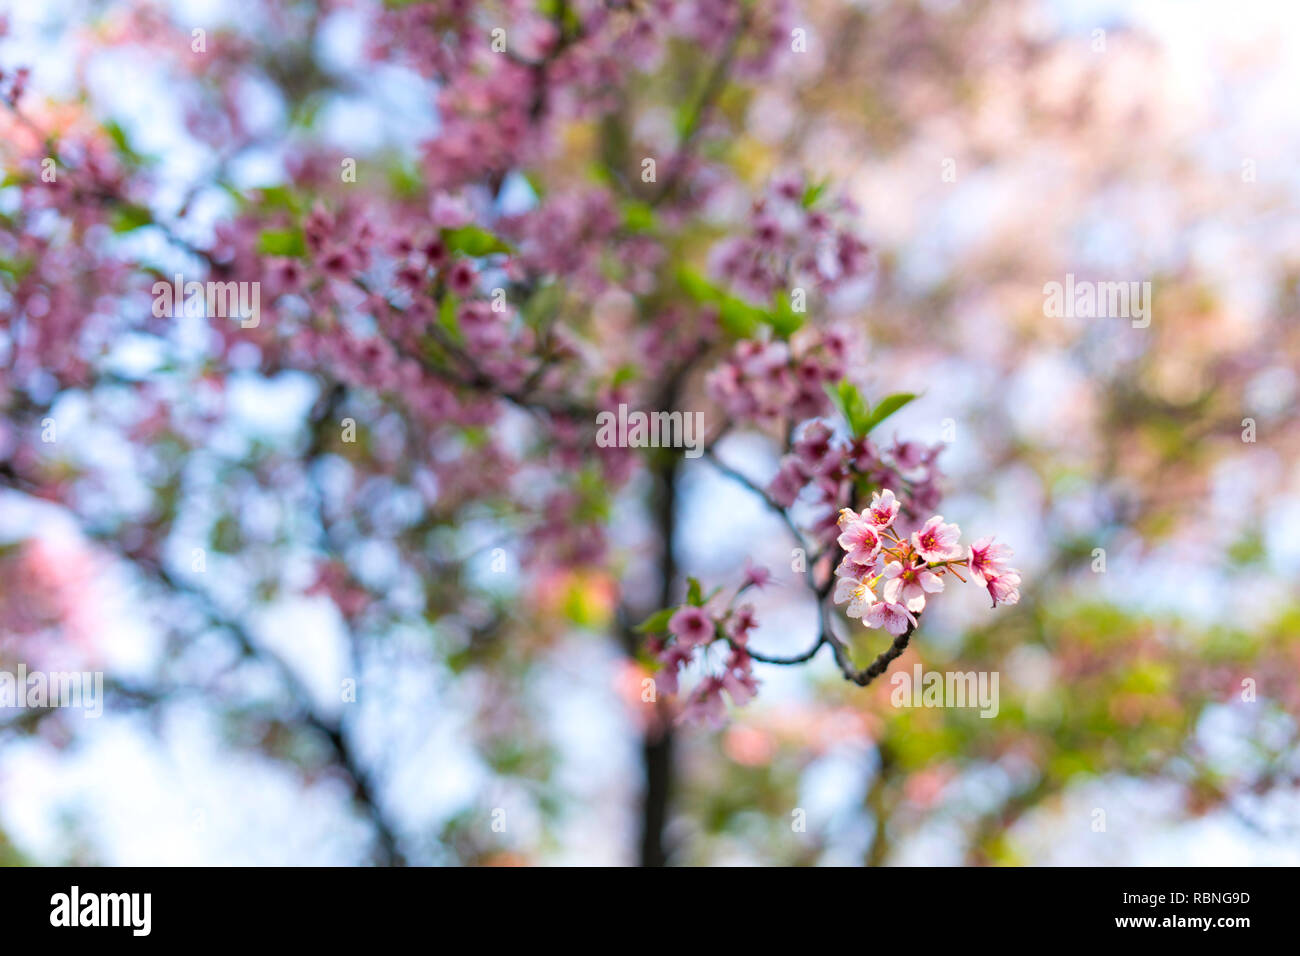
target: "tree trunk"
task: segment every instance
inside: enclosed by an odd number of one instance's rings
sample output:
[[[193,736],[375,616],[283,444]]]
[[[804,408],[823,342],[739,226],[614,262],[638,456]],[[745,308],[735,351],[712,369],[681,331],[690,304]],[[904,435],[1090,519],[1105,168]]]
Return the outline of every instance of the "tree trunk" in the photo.
[[[639,866],[664,866],[667,862],[668,851],[664,838],[672,787],[673,767],[673,735],[671,711],[662,700],[655,703],[656,717],[646,729],[642,742],[642,757],[645,779],[642,804]],[[654,523],[661,546],[659,561],[660,589],[658,607],[667,607],[674,601],[673,586],[676,575],[675,536],[676,501],[679,459],[673,455],[659,471],[653,511]],[[629,634],[628,653],[635,654],[637,640],[636,635]]]

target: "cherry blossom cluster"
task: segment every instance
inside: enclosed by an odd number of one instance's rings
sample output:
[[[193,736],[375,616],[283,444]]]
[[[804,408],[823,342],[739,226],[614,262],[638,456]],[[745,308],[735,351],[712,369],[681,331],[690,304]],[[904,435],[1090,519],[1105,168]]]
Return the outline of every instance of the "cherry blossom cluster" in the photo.
[[[595,296],[610,286],[607,257],[612,250],[621,264],[632,267],[638,279],[630,284],[634,290],[644,287],[663,254],[655,244],[619,234],[620,222],[617,210],[608,193],[598,189],[572,189],[549,194],[533,209],[523,214],[502,218],[500,232],[517,246],[520,267],[530,273],[565,276],[580,291]]]
[[[753,587],[762,588],[772,579],[768,569],[752,565],[746,568],[744,582],[728,603],[722,604],[716,596],[699,604],[686,603],[673,611],[666,624],[667,638],[651,638],[647,647],[662,665],[656,678],[659,690],[674,695],[679,691],[679,671],[698,661],[706,674],[692,690],[679,716],[679,720],[720,725],[725,717],[724,690],[737,707],[748,703],[757,692],[758,682],[752,673],[752,659],[747,648],[750,633],[758,624],[752,604],[736,604],[741,594]]]
[[[61,381],[84,384],[92,373],[87,351],[113,339],[123,321],[103,304],[132,284],[137,271],[130,262],[78,240],[85,235],[101,235],[115,227],[114,207],[106,200],[121,196],[123,204],[134,200],[108,138],[80,121],[72,123],[53,156],[41,126],[26,115],[0,109],[0,160],[17,195],[15,205],[0,220],[0,335],[5,336],[6,360],[0,368],[0,402],[14,390],[48,389],[51,374]],[[0,98],[18,99],[26,71],[5,71],[0,79]],[[55,179],[42,175],[50,158]]]
[[[798,175],[788,174],[776,178],[765,194],[751,206],[747,232],[721,241],[711,252],[711,269],[739,294],[763,303],[776,294],[799,288],[826,294],[871,274],[873,263],[870,247],[851,227],[856,211],[851,200],[843,198],[827,209],[817,199],[819,188]]]
[[[370,43],[371,57],[383,61],[399,60],[438,83],[439,135],[424,146],[424,167],[433,184],[452,189],[485,177],[501,176],[528,163],[549,148],[547,121],[553,118],[584,118],[620,108],[616,91],[630,71],[651,69],[663,61],[665,40],[683,38],[719,58],[733,36],[742,41],[733,53],[736,74],[753,78],[772,70],[778,51],[789,48],[792,5],[787,1],[754,5],[750,10],[737,0],[655,0],[641,4],[576,3],[559,8],[567,14],[557,19],[543,14],[535,3],[507,0],[495,3],[444,0],[435,3],[394,5],[379,14]]]
[[[748,18],[745,33],[754,41],[741,45],[736,58],[736,74],[746,78],[758,78],[770,72],[782,54],[790,50],[791,29],[795,24],[795,8],[791,0],[771,0],[765,3],[745,4],[732,0],[659,0],[659,6],[670,18],[670,27],[675,34],[695,44],[712,56],[724,55],[728,39],[741,25],[742,18]]]
[[[733,420],[767,424],[785,419],[799,421],[827,414],[831,406],[823,385],[843,378],[849,346],[848,336],[841,329],[803,329],[788,341],[742,340],[735,345],[727,359],[709,373],[706,384],[710,397],[719,403]]]
[[[15,106],[25,93],[30,74],[30,69],[26,67],[21,67],[13,71],[6,71],[0,68],[0,100]],[[0,31],[0,38],[5,34]]]
[[[793,444],[791,453],[783,457],[767,492],[774,502],[784,508],[791,507],[802,494],[818,509],[819,516],[812,524],[811,531],[818,542],[829,544],[836,536],[840,510],[851,503],[860,483],[879,488],[898,488],[897,499],[905,516],[913,516],[935,509],[940,499],[938,456],[944,445],[927,446],[913,441],[896,440],[882,449],[867,437],[839,438],[831,427],[822,421],[814,421],[804,426]]]
[[[872,276],[872,251],[855,230],[856,210],[801,174],[780,174],[756,199],[704,143],[726,137],[729,121],[708,68],[676,134],[655,134],[656,123],[630,123],[625,147],[612,136],[599,179],[549,170],[578,122],[628,108],[618,91],[633,72],[682,55],[682,39],[742,77],[765,71],[791,46],[790,4],[711,0],[539,5],[529,0],[437,0],[376,7],[371,53],[427,76],[439,106],[437,135],[419,144],[419,169],[394,173],[388,189],[356,189],[331,149],[305,144],[285,148],[286,181],[252,191],[230,188],[231,212],[200,236],[184,207],[168,216],[123,133],[54,117],[0,110],[0,156],[13,159],[18,208],[0,224],[0,331],[10,332],[0,401],[33,412],[59,388],[90,382],[111,341],[143,330],[167,344],[181,332],[134,307],[153,277],[98,238],[152,229],[213,279],[260,282],[269,316],[257,329],[214,320],[196,375],[226,368],[307,372],[326,389],[313,413],[312,455],[330,454],[332,425],[344,412],[365,423],[367,439],[343,450],[356,483],[338,494],[336,526],[401,482],[419,494],[407,544],[413,565],[429,567],[426,529],[453,526],[464,514],[509,502],[519,514],[520,560],[531,572],[608,564],[612,494],[632,479],[641,458],[630,449],[593,447],[589,425],[597,409],[652,405],[667,382],[684,395],[707,367],[694,363],[723,341],[730,350],[705,382],[727,428],[777,425],[787,451],[765,497],[782,514],[798,501],[814,507],[810,530],[825,560],[810,574],[820,602],[831,596],[833,543],[851,532],[840,516],[874,489],[888,488],[894,512],[869,553],[858,527],[836,591],[864,620],[898,633],[947,574],[966,566],[998,603],[1013,603],[1019,581],[1000,546],[978,541],[968,555],[947,555],[948,525],[909,524],[938,505],[937,449],[901,441],[877,448],[864,424],[844,415],[859,437],[842,438],[821,419],[842,401],[856,343],[844,329],[813,326],[807,297],[852,292]],[[782,662],[748,649],[755,611],[737,598],[770,577],[753,567],[727,605],[693,592],[649,631],[664,690],[676,693],[682,667],[704,671],[687,698],[685,715],[711,721],[755,694],[752,662],[797,663],[836,639],[824,631],[809,654]],[[196,134],[233,160],[262,137],[231,91],[257,47],[234,31],[213,32],[214,57],[171,56],[230,108]],[[151,384],[139,389],[142,427],[199,444],[218,421],[217,400],[188,412]],[[667,273],[695,275],[694,242],[678,243],[675,233],[705,213],[708,237],[728,207],[740,212],[710,255],[708,279],[674,302]],[[114,28],[111,41],[163,52],[189,49],[188,33],[146,6]],[[311,591],[330,594],[349,621],[380,604],[337,554],[323,563]],[[32,447],[0,433],[16,471],[37,474]],[[0,73],[0,99],[17,101],[27,74]],[[638,179],[643,157],[658,158],[658,180]],[[39,175],[56,138],[58,179]]]
[[[987,590],[994,604],[1015,604],[1019,599],[1020,574],[1005,563],[1012,553],[1009,547],[995,543],[991,537],[977,540],[968,551],[960,546],[958,525],[944,522],[941,514],[930,517],[909,536],[899,533],[898,522],[901,503],[891,490],[874,493],[869,507],[859,513],[845,507],[836,521],[841,532],[836,541],[845,554],[835,572],[836,580],[833,602],[847,605],[846,614],[872,628],[882,628],[897,636],[916,626],[916,615],[924,610],[928,595],[943,591],[948,573],[965,583],[963,568]]]

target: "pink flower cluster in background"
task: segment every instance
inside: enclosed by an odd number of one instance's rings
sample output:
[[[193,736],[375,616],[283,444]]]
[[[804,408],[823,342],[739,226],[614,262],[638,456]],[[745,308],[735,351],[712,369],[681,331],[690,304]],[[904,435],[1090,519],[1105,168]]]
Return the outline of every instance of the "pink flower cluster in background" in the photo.
[[[940,500],[938,456],[944,445],[925,446],[915,442],[897,440],[882,449],[868,438],[840,439],[825,422],[815,421],[805,426],[793,444],[791,453],[782,458],[776,475],[768,486],[767,492],[779,506],[789,508],[802,495],[818,507],[818,517],[811,529],[819,542],[828,544],[836,538],[839,512],[851,503],[856,484],[861,480],[872,486],[899,488],[897,501],[904,515],[912,516],[934,509]]]
[[[747,649],[748,636],[758,623],[752,604],[736,604],[737,599],[751,587],[763,588],[772,577],[766,568],[750,565],[745,572],[744,581],[728,603],[722,604],[716,595],[699,605],[686,604],[673,611],[667,622],[668,639],[652,638],[647,647],[662,665],[657,677],[658,689],[673,696],[679,692],[679,671],[698,659],[706,673],[689,695],[679,719],[719,726],[724,722],[726,711],[722,691],[738,706],[748,703],[757,692],[759,683],[752,673],[752,659]],[[721,655],[710,653],[715,644],[722,651]],[[720,670],[712,663],[721,660]]]

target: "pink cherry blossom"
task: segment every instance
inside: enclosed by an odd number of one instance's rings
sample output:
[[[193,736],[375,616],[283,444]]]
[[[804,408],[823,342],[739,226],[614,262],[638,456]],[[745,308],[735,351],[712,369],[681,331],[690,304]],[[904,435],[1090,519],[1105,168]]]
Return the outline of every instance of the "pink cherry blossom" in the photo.
[[[767,491],[774,501],[782,507],[788,508],[794,503],[807,480],[804,472],[798,460],[792,456],[786,456],[782,461],[776,476],[769,485]]]
[[[842,509],[837,525],[843,530],[836,540],[851,561],[862,564],[872,561],[881,549],[882,543],[878,534],[869,522],[849,509]]]
[[[678,675],[680,668],[690,663],[694,655],[693,647],[685,645],[679,642],[673,642],[659,649],[657,656],[662,665],[655,678],[658,687],[664,694],[675,695],[678,691]]]
[[[901,441],[895,435],[895,441],[890,449],[890,453],[899,470],[911,473],[926,463],[927,450],[920,443],[913,441]]]
[[[739,643],[744,643],[748,638],[748,632],[758,625],[757,619],[752,605],[744,604],[737,608],[728,622],[727,629],[732,638]]]
[[[700,608],[692,606],[683,606],[673,614],[668,623],[668,631],[684,644],[692,646],[707,642],[714,635],[714,624],[711,618]]]
[[[752,699],[758,688],[758,683],[751,673],[751,660],[747,652],[742,648],[736,648],[731,652],[721,679],[722,685],[737,706],[742,706]]]
[[[723,679],[715,676],[710,676],[701,681],[678,719],[686,723],[698,723],[717,728],[725,724],[726,714],[726,707],[721,695],[724,685]]]
[[[840,577],[837,581],[833,597],[834,603],[841,604],[848,602],[846,613],[850,618],[862,618],[864,614],[875,598],[866,578],[857,579],[849,577]]]
[[[895,520],[899,512],[901,504],[897,499],[893,491],[887,489],[882,492],[873,493],[872,502],[867,512],[868,520],[878,531],[889,528]],[[867,450],[871,446],[865,445],[863,451]]]
[[[446,245],[439,238],[434,238],[425,243],[421,250],[428,265],[435,269],[440,269],[447,263],[449,256]]]
[[[449,289],[457,296],[465,296],[471,294],[474,290],[477,278],[475,271],[471,264],[464,259],[455,263],[448,272],[447,281]]]
[[[833,431],[821,421],[813,421],[794,444],[794,453],[809,476],[823,475],[838,466],[841,454],[840,449],[832,443]]]
[[[886,580],[882,589],[882,595],[886,601],[905,604],[908,610],[919,613],[924,609],[926,602],[925,593],[940,593],[944,588],[944,582],[940,576],[925,568],[898,562],[891,562],[885,565],[883,575]]]
[[[1020,598],[1019,587],[1022,579],[1017,572],[1009,570],[996,576],[985,575],[985,583],[995,608],[1000,603],[1010,605],[1017,604]]]
[[[772,573],[768,568],[746,561],[743,580],[741,590],[747,589],[751,586],[763,590],[772,578]]]
[[[835,577],[847,577],[857,579],[869,578],[874,577],[877,572],[879,563],[879,556],[866,563],[857,562],[846,556],[835,569]]]
[[[865,620],[869,627],[882,627],[891,634],[898,635],[906,632],[909,626],[915,627],[917,622],[912,613],[903,605],[886,601],[877,601],[868,607]]]
[[[911,541],[918,554],[928,563],[947,561],[961,556],[961,550],[958,545],[960,530],[956,524],[944,524],[941,515],[936,515],[928,519],[921,529],[913,533]]]
[[[968,564],[974,578],[981,584],[986,583],[987,577],[999,575],[1010,570],[1006,563],[1013,553],[1009,546],[994,543],[994,537],[979,538],[971,547]]]

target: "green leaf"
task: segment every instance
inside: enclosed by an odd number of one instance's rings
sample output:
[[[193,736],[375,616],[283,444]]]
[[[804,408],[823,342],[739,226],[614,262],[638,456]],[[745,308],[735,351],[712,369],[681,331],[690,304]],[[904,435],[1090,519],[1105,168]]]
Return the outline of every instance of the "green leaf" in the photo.
[[[752,338],[762,324],[770,325],[781,337],[787,337],[803,324],[803,317],[791,309],[788,297],[779,297],[773,311],[752,304],[730,293],[709,281],[690,267],[682,266],[677,271],[678,284],[691,300],[701,304],[713,304],[718,306],[720,323],[724,330],[735,338]]]
[[[828,383],[824,384],[824,389],[849,426],[850,430],[855,437],[860,437],[867,432],[867,423],[872,415],[869,404],[854,384],[847,380],[842,380],[833,386]]]
[[[687,135],[698,120],[698,104],[696,98],[691,98],[680,104],[674,112],[674,129],[679,139]]]
[[[736,338],[751,338],[760,324],[769,321],[769,316],[767,312],[733,296],[728,296],[720,303],[719,320],[724,330]]]
[[[801,199],[802,207],[807,208],[812,207],[824,193],[828,186],[829,181],[827,180],[814,184],[810,184],[806,189]]]
[[[580,29],[581,23],[573,4],[562,2],[558,0],[541,0],[537,5],[538,12],[544,16],[554,21],[560,21],[557,25],[561,26],[565,32],[571,34]]]
[[[458,338],[460,333],[458,320],[457,305],[456,297],[448,292],[440,303],[438,319],[439,324],[449,335]]]
[[[118,150],[123,153],[128,155],[132,152],[129,141],[122,126],[116,120],[109,120],[104,125],[104,129]]]
[[[261,208],[274,208],[298,211],[300,207],[299,201],[291,189],[283,185],[269,185],[256,188],[257,199],[255,204]]]
[[[102,127],[104,131],[112,141],[119,155],[124,159],[135,164],[149,164],[156,162],[156,158],[142,155],[133,148],[125,131],[121,125],[114,120],[108,120]]]
[[[554,319],[564,302],[564,286],[557,281],[539,287],[523,305],[521,311],[524,321],[531,327],[537,329]]]
[[[512,247],[488,231],[476,225],[466,225],[456,228],[442,230],[442,238],[449,252],[459,252],[470,257],[477,258],[495,253],[510,252]]]
[[[631,200],[624,203],[622,208],[625,228],[632,232],[647,232],[653,229],[655,222],[654,208],[643,202]]]
[[[260,254],[268,255],[298,257],[305,257],[307,252],[304,237],[300,229],[294,228],[288,229],[275,229],[263,230],[259,235],[257,250]]]
[[[116,207],[112,221],[112,228],[115,233],[125,233],[152,224],[153,220],[151,211],[146,207],[131,203],[127,203]]]
[[[541,200],[545,194],[545,185],[543,180],[540,175],[535,172],[526,172],[522,174],[532,190],[536,199]]]
[[[704,602],[702,587],[698,579],[693,577],[688,577],[687,581],[688,585],[688,590],[687,603],[693,606],[697,607],[701,606]]]
[[[669,607],[653,613],[633,629],[635,633],[666,633],[668,622],[676,611],[677,607]]]
[[[687,266],[683,266],[677,270],[677,279],[680,286],[687,295],[698,303],[713,303],[720,302],[725,297],[725,293],[706,279],[696,271]]]
[[[608,520],[610,509],[610,499],[609,488],[603,473],[597,465],[591,464],[577,474],[576,489],[579,496],[579,504],[575,511],[575,520],[579,523],[588,521],[599,522]]]
[[[881,400],[863,424],[863,430],[860,434],[867,434],[886,419],[915,399],[916,395],[912,393],[897,393],[888,396]]]
[[[211,546],[214,551],[225,554],[235,553],[240,549],[242,537],[239,525],[235,519],[227,515],[219,519],[212,528],[211,537]]]
[[[14,281],[22,280],[30,272],[36,261],[29,256],[18,259],[12,259],[0,258],[0,273],[9,277]]]
[[[781,289],[776,295],[773,309],[769,320],[776,334],[787,339],[804,324],[804,315],[793,310],[789,293]]]
[[[1232,564],[1238,567],[1242,567],[1261,564],[1267,559],[1267,551],[1263,537],[1258,528],[1249,530],[1230,545],[1227,551],[1227,555]]]
[[[411,198],[419,194],[424,185],[419,171],[414,165],[395,161],[386,171],[389,187],[394,194],[402,198]]]

